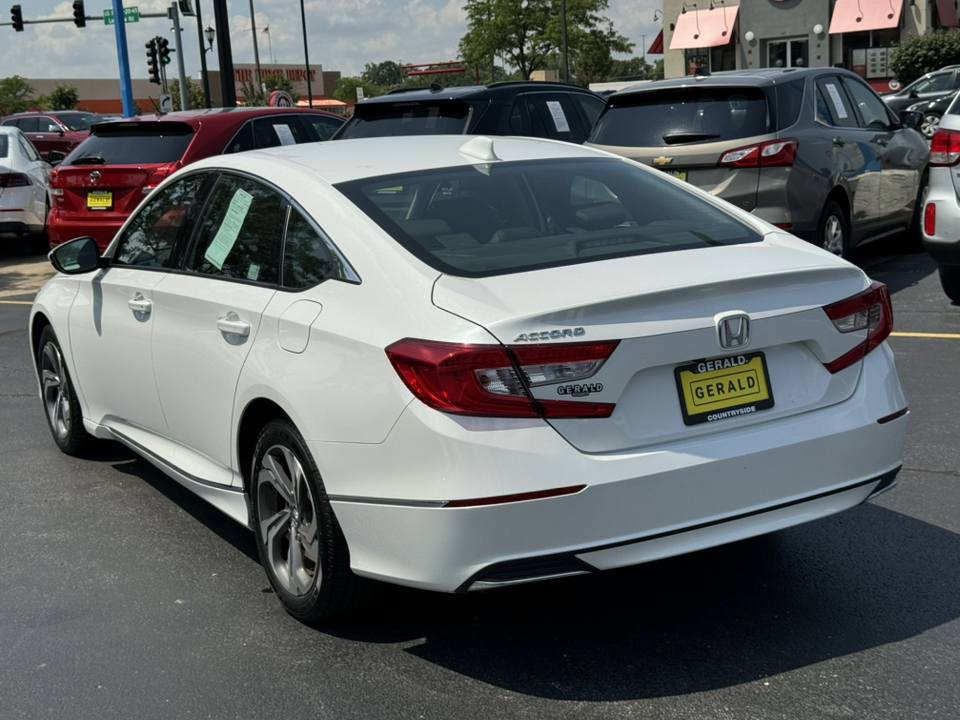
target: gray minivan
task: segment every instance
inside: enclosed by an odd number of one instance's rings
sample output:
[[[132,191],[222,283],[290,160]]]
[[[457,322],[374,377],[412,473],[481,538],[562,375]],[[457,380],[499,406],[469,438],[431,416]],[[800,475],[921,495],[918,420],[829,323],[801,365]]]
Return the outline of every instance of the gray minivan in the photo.
[[[660,81],[622,90],[610,97],[586,144],[653,166],[699,187],[775,225],[842,256],[859,244],[910,229],[905,243],[920,247],[919,212],[926,183],[929,152],[926,141],[916,129],[922,115],[904,110],[897,118],[874,91],[853,72],[832,68],[791,68],[724,72]]]

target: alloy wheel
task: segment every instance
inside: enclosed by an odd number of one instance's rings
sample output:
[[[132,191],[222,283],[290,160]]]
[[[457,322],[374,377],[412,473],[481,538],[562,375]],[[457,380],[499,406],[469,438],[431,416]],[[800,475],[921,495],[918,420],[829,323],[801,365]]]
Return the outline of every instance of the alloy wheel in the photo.
[[[41,355],[41,380],[44,403],[49,422],[56,436],[62,440],[66,438],[70,432],[72,419],[69,398],[69,381],[66,375],[61,355],[57,346],[53,342],[48,342],[44,345]]]
[[[839,256],[843,256],[844,246],[844,229],[841,219],[834,215],[830,215],[826,220],[823,230],[822,247],[829,252]]]
[[[259,530],[267,561],[277,582],[290,594],[297,597],[306,596],[321,581],[320,540],[316,502],[299,458],[289,447],[277,444],[270,447],[263,456],[257,479]]]

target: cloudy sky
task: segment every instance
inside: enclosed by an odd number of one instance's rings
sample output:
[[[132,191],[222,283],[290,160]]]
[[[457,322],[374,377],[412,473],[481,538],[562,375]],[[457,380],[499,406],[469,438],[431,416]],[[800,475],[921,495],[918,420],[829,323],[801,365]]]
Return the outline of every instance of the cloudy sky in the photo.
[[[305,0],[310,62],[322,64],[325,70],[339,70],[345,76],[358,75],[366,64],[392,60],[405,63],[424,63],[456,59],[458,43],[466,28],[463,0]],[[0,27],[0,78],[16,74],[28,78],[103,78],[119,76],[114,27],[89,19],[85,28],[76,28],[72,21],[72,0],[19,0],[25,20],[65,18],[72,22],[29,25],[19,34],[9,26]],[[271,52],[278,63],[297,64],[304,62],[299,0],[253,0],[261,63],[268,62]],[[661,28],[661,22],[654,23],[654,9],[662,7],[662,0],[611,0],[607,14],[619,32],[634,42],[639,56],[642,42],[648,47]],[[148,18],[126,25],[132,77],[147,78],[144,43],[157,34],[172,38],[171,23],[167,18]],[[252,63],[254,58],[250,14],[250,0],[228,0],[234,63]],[[200,68],[197,18],[183,18],[186,73],[197,78]],[[141,13],[163,13],[173,0],[124,0],[124,7],[138,7]],[[103,9],[112,8],[112,0],[85,0],[86,16],[102,16]],[[215,25],[212,0],[200,0],[204,27]],[[11,0],[4,4],[0,21],[8,23]],[[212,70],[217,68],[216,50],[206,55]]]

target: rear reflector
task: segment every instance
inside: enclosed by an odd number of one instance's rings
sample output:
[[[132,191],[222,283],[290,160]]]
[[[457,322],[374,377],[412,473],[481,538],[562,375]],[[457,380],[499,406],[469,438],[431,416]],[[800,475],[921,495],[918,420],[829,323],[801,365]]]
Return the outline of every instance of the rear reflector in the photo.
[[[587,485],[578,485],[541,491],[482,498],[449,501],[444,504],[443,508],[461,508],[486,506],[511,503],[570,495],[578,493],[585,489]]]
[[[877,420],[878,424],[885,424],[904,416],[908,413],[908,408],[904,408],[897,412],[879,419]]]
[[[19,173],[0,173],[0,188],[4,188],[23,187],[32,185],[32,183],[26,175]]]
[[[617,341],[587,344],[514,346],[492,345],[468,345],[412,339],[404,339],[386,348],[386,354],[403,381],[417,398],[429,406],[447,413],[475,416],[565,418],[609,417],[616,405],[604,403],[535,399],[530,392],[531,387],[585,379],[595,374],[618,345]]]
[[[868,290],[840,302],[824,307],[825,312],[839,332],[846,333],[867,330],[867,338],[855,348],[839,358],[824,365],[830,373],[834,374],[860,360],[884,341],[893,329],[893,317],[892,304],[887,286],[879,282],[874,282]]]
[[[924,234],[931,237],[935,235],[936,229],[936,207],[935,203],[928,203],[924,209]]]

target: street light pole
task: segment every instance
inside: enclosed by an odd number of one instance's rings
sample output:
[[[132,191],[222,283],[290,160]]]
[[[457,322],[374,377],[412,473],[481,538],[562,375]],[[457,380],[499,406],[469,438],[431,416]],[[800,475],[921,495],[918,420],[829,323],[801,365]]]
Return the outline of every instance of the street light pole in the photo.
[[[306,73],[308,93],[308,99],[309,107],[312,107],[312,94],[311,73],[308,52],[308,46],[306,24],[305,15],[304,0],[300,0],[303,34],[305,58]]]
[[[207,48],[204,45],[204,32],[201,9],[202,2],[198,0],[196,9],[196,13],[198,32],[198,37],[200,50],[201,68],[202,79],[205,98],[205,104],[208,109],[212,107],[206,57]]]
[[[258,49],[258,43],[255,19],[255,13],[253,0],[249,0],[251,21],[251,28],[253,39],[253,45],[255,61],[257,85],[258,90],[262,91],[262,79],[261,68]]]
[[[563,81],[569,83],[568,45],[567,28],[566,0],[561,0],[562,43]]]
[[[230,24],[226,0],[214,0],[214,10],[216,27],[219,38],[218,45],[218,54],[223,107],[236,107],[236,88],[229,28]]]

